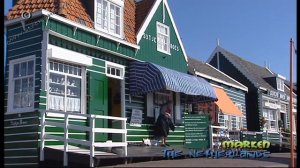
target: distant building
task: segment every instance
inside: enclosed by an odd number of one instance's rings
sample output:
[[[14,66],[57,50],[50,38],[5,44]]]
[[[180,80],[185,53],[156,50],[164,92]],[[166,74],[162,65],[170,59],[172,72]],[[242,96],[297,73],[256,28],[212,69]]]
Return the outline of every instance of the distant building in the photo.
[[[225,74],[214,67],[207,63],[202,62],[193,58],[189,57],[188,66],[189,73],[203,78],[213,85],[217,96],[218,100],[217,102],[212,102],[204,104],[199,102],[197,111],[202,112],[207,112],[211,115],[212,119],[212,124],[215,125],[217,124],[224,127],[230,131],[233,130],[243,130],[247,129],[246,110],[245,94],[247,93],[248,89],[247,87]]]
[[[224,49],[219,46],[217,46],[210,57],[207,62],[211,65],[233,78],[248,87],[248,93],[246,93],[246,102],[247,120],[247,124],[248,130],[255,131],[261,131],[278,134],[280,128],[289,128],[289,88],[283,82],[287,79],[280,75],[273,72],[267,67],[263,67],[247,61],[240,57]],[[259,122],[264,118],[266,122],[263,126]],[[293,97],[296,105],[297,99],[296,93]]]

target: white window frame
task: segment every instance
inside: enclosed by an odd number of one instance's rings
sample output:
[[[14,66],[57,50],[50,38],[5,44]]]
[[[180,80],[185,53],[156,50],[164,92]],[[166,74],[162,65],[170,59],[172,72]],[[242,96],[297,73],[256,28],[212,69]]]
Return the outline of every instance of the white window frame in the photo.
[[[157,40],[157,51],[167,54],[167,55],[171,55],[170,46],[170,30],[169,26],[166,25],[159,22],[155,22],[158,24],[156,24]],[[159,48],[159,34],[161,34],[163,36],[168,36],[168,37],[167,46],[168,44],[167,49],[169,51],[166,51],[162,49]],[[168,35],[164,34],[162,34],[158,31],[159,27],[158,29],[159,26],[166,28],[167,28]]]
[[[275,110],[268,109],[264,108],[263,110],[263,115],[265,119],[266,121],[267,128],[265,129],[272,131],[278,130],[277,129],[278,126],[276,122],[277,122],[277,118],[276,115],[277,111]],[[271,122],[274,122],[275,123],[275,127],[273,128],[271,128]],[[271,113],[272,111],[275,119],[271,118]],[[267,116],[264,115],[265,114],[267,114]]]
[[[125,71],[125,66],[111,62],[106,61],[105,64],[105,70],[106,76],[114,78],[123,80],[124,79]],[[112,70],[111,72],[111,68],[114,68],[116,70],[120,70],[120,75],[118,75],[120,76],[116,75],[111,74]],[[110,73],[108,73],[108,69],[110,69]],[[116,72],[114,73],[116,74]]]
[[[277,88],[277,90],[285,92],[284,91],[284,80],[280,79],[281,78],[276,78]]]
[[[59,74],[66,75],[65,73],[61,72],[54,71],[50,70],[50,62],[54,62],[68,64],[76,65],[81,67],[81,90],[80,88],[81,96],[80,95],[81,102],[80,109],[80,113],[76,113],[68,112],[64,111],[64,112],[72,114],[86,114],[86,101],[85,97],[86,93],[86,67],[82,65],[78,64],[71,63],[65,62],[59,60],[53,59],[47,61],[47,82],[46,86],[47,92],[47,105],[46,109],[49,110],[48,102],[49,98],[50,91],[49,90],[49,84],[50,80],[49,80],[51,71],[53,73]],[[50,113],[49,116],[56,117],[62,117],[65,115],[61,114],[54,114]],[[85,119],[85,117],[77,116],[70,116],[70,118],[74,118]],[[68,76],[74,76],[76,75],[68,74]],[[77,75],[76,77],[78,77]]]
[[[7,112],[8,114],[19,113],[32,112],[34,111],[35,95],[35,76],[36,56],[34,55],[30,55],[32,56],[29,56],[9,61],[9,72],[8,91],[8,108]],[[33,106],[32,107],[28,107],[16,109],[13,108],[14,94],[14,80],[13,76],[14,72],[14,66],[15,64],[19,64],[23,62],[30,62],[28,61],[32,61],[34,62],[33,73],[32,75],[33,79],[33,94],[34,94],[32,102],[33,102]]]
[[[122,38],[124,37],[124,0],[94,0],[94,23],[95,29],[99,30],[103,32],[105,32],[109,34],[117,37]],[[107,3],[108,10],[107,13],[107,29],[103,29],[100,25],[97,24],[97,5],[98,1],[106,1]],[[117,34],[113,32],[111,32],[111,12],[110,6],[112,5],[116,6],[120,8],[120,34]],[[102,15],[100,16],[102,17]],[[101,19],[102,22],[102,18]]]

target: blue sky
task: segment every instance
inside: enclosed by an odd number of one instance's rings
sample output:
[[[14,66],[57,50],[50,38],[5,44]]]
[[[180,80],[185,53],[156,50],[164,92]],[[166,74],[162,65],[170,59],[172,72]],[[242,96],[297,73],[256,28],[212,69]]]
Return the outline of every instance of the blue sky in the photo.
[[[259,65],[263,66],[266,61],[270,66],[271,70],[284,76],[289,80],[290,76],[289,71],[290,66],[289,59],[289,44],[290,38],[293,38],[296,46],[296,0],[168,0],[169,5],[180,35],[182,39],[187,55],[198,59],[202,61],[206,61],[216,46],[216,39],[219,38],[220,46],[249,61]],[[11,7],[11,0],[5,0],[5,15]],[[294,62],[294,73],[293,81],[296,81],[296,56]]]

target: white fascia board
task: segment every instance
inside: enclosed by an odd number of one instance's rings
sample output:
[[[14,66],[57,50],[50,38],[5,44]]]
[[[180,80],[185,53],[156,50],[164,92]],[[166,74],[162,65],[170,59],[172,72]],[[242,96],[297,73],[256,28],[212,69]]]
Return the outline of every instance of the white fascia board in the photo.
[[[88,27],[80,24],[76,22],[70,20],[61,16],[57,15],[46,10],[42,9],[42,10],[32,13],[32,17],[30,18],[33,18],[44,15],[47,16],[49,16],[49,20],[51,18],[53,19],[61,22],[72,26],[86,31],[90,33],[94,34],[98,36],[106,38],[117,42],[128,46],[136,49],[140,49],[140,46],[130,43],[126,41],[110,35],[106,34],[102,32]],[[4,25],[7,26],[9,26],[17,23],[25,19],[21,18],[16,18],[18,19],[8,20],[10,21],[5,21]]]
[[[277,73],[277,77],[282,79],[285,80],[287,79],[283,76],[278,74]]]
[[[56,46],[49,44],[48,45],[48,58],[52,59],[59,60],[67,62],[69,62],[86,66],[91,66],[92,64],[92,58],[80,53],[76,52],[66,49]]]
[[[247,87],[241,83],[232,78],[218,69],[207,63],[204,63],[207,65],[219,72],[228,78],[232,80],[242,86],[241,87],[239,86],[236,87],[244,88],[244,90],[248,92],[248,87]]]
[[[266,91],[267,91],[267,89],[263,87],[260,86],[259,89]]]
[[[232,84],[222,80],[216,78],[205,74],[201,73],[197,71],[195,71],[195,74],[198,76],[212,80],[218,82],[222,83],[226,85],[240,89],[244,91],[248,92],[248,88],[247,87],[245,88]]]
[[[181,48],[183,52],[183,54],[185,58],[186,62],[188,62],[188,60],[186,52],[180,37],[175,23],[171,12],[168,4],[166,0],[156,0],[156,1],[154,5],[150,11],[150,12],[146,18],[146,19],[143,23],[141,28],[139,30],[137,36],[137,44],[139,43],[145,31],[153,17],[159,6],[162,1],[164,6],[165,4],[168,13],[170,17],[172,25],[173,25],[175,32],[176,35],[179,42]]]

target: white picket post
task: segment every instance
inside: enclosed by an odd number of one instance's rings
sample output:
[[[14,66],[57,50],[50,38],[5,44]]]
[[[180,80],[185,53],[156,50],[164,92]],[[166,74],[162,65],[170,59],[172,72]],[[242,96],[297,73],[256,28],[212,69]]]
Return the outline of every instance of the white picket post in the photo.
[[[69,117],[67,112],[65,115],[65,119],[64,117],[65,121],[64,130],[64,151],[63,164],[64,166],[68,166],[68,123]]]
[[[42,111],[41,114],[41,132],[40,137],[41,141],[40,152],[40,161],[44,161],[45,160],[44,155],[45,139],[44,141],[45,137],[45,111]]]
[[[90,167],[94,167],[94,159],[95,151],[94,147],[95,139],[95,135],[94,131],[95,125],[95,119],[94,115],[91,115],[90,118],[90,136],[89,134],[90,138],[89,137],[90,141]]]

